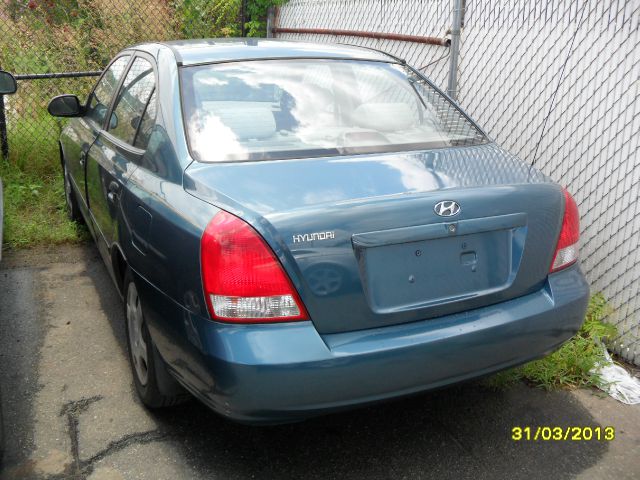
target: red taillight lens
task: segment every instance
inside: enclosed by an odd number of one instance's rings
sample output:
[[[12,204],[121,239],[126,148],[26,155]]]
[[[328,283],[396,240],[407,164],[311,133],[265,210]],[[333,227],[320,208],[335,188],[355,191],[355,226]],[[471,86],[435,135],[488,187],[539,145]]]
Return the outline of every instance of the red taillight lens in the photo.
[[[246,323],[258,323],[303,320],[307,318],[307,314],[297,293],[279,261],[260,235],[250,225],[233,215],[221,210],[209,223],[201,239],[201,263],[204,291],[211,318],[229,322]]]
[[[555,272],[569,266],[577,261],[579,252],[579,214],[576,202],[567,190],[563,189],[565,200],[565,208],[562,226],[550,272]]]

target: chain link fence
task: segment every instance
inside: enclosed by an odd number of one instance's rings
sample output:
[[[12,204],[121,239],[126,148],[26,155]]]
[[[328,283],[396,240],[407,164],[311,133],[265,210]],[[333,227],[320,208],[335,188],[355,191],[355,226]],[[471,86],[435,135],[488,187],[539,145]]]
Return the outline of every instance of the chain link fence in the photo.
[[[355,36],[282,32],[294,28],[411,34],[432,37],[451,35],[455,5],[462,6],[462,29],[457,74],[459,104],[501,145],[569,188],[578,202],[581,214],[582,265],[594,292],[602,291],[615,311],[608,319],[618,327],[620,335],[611,348],[630,362],[640,365],[640,153],[640,0],[615,0],[604,2],[589,0],[394,0],[290,0],[277,14],[275,29],[278,37],[323,42],[343,42],[381,49],[405,59],[415,66],[428,65],[423,72],[443,89],[447,89],[450,47],[427,45]]]
[[[425,37],[444,39],[451,25],[451,3],[431,0],[392,1],[370,0],[290,0],[285,6],[280,8],[276,16],[276,35],[280,38],[321,42],[354,44],[384,51],[404,59],[414,67],[423,67],[422,71],[439,86],[446,86],[447,81],[449,49],[445,46],[380,38],[372,38],[333,34],[281,33],[277,30],[283,28],[349,30],[364,32],[393,33]]]
[[[513,1],[506,9],[501,1],[470,2],[467,6],[459,72],[460,102],[490,133],[500,144],[568,187],[575,197],[581,212],[582,265],[594,291],[602,291],[616,310],[611,319],[621,334],[614,346],[615,351],[636,365],[640,364],[640,166],[640,0],[606,2],[547,0],[543,2]]]

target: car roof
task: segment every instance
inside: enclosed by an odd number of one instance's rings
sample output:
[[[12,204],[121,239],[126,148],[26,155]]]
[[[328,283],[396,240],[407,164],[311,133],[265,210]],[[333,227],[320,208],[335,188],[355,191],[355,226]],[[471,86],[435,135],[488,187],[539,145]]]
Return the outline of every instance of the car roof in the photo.
[[[383,52],[373,49],[348,45],[334,44],[325,44],[273,39],[243,38],[221,38],[213,39],[181,40],[162,42],[157,42],[172,50],[179,65],[184,66],[221,62],[263,59],[311,58],[352,59],[389,62],[400,61],[394,57]],[[134,47],[140,49],[144,49],[145,44]]]

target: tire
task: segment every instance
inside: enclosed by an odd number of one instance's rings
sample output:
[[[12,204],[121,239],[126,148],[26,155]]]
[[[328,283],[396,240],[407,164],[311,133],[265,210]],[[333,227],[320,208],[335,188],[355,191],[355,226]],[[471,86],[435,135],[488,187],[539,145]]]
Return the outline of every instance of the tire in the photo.
[[[62,162],[63,174],[63,180],[67,213],[69,220],[79,223],[84,223],[84,220],[80,211],[75,192],[72,187],[68,170],[66,164],[66,162],[63,158]]]
[[[143,404],[149,408],[153,409],[172,406],[188,401],[191,397],[173,377],[168,371],[166,365],[149,334],[141,301],[130,269],[126,270],[124,282],[124,312],[128,353],[136,391]]]

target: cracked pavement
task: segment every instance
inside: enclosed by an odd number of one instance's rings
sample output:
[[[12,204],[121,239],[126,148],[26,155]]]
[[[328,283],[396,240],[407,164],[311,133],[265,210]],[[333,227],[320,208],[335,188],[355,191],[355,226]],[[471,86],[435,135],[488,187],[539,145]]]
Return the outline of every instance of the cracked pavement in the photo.
[[[394,402],[277,427],[248,427],[228,422],[194,400],[178,407],[152,412],[145,409],[135,397],[126,351],[122,304],[96,250],[91,244],[9,253],[0,265],[0,388],[5,425],[5,454],[0,473],[1,480],[28,479],[46,480],[63,479],[113,480],[127,479],[356,478],[583,478],[640,478],[640,406],[628,407],[588,391],[547,393],[520,385],[505,391],[492,391],[475,382]],[[512,426],[615,426],[618,438],[611,442],[514,442],[509,438]]]

